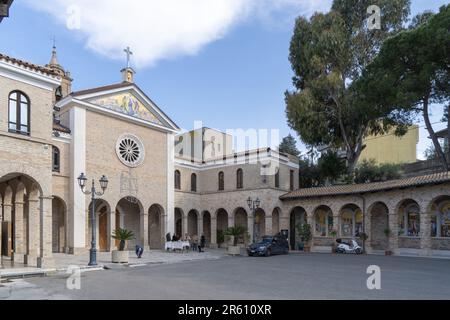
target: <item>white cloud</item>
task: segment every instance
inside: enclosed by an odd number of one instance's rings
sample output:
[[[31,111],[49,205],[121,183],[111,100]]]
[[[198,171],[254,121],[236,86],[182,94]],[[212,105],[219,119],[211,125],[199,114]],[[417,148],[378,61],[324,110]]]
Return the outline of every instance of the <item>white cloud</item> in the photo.
[[[285,10],[292,13],[309,15],[314,11],[329,8],[330,0],[126,0],[43,0],[39,1],[31,0],[26,0],[27,4],[37,10],[47,12],[61,24],[67,27],[68,20],[73,26],[75,10],[71,12],[70,8],[79,8],[80,18],[79,29],[72,31],[83,36],[86,42],[87,48],[105,56],[115,59],[123,59],[123,48],[130,46],[134,52],[133,61],[137,68],[152,65],[159,60],[171,58],[181,55],[195,54],[206,45],[225,36],[233,27],[249,19],[260,17],[264,19],[270,16],[272,12],[278,12]]]

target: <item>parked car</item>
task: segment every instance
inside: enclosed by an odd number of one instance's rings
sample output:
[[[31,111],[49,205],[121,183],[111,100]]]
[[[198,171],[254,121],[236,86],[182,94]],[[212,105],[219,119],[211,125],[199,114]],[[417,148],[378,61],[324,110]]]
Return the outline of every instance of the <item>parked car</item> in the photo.
[[[275,236],[264,236],[260,242],[251,244],[247,249],[248,256],[268,256],[278,254],[288,254],[289,250],[289,245],[287,239],[279,235]]]

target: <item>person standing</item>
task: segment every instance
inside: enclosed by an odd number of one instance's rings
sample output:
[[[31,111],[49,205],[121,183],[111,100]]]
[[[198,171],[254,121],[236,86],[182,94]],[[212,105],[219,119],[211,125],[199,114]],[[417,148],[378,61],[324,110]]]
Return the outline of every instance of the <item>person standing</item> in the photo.
[[[203,252],[203,250],[206,245],[206,239],[204,235],[202,234],[200,242],[199,251],[199,252]]]
[[[195,235],[193,235],[192,240],[192,251],[197,251],[198,249],[198,237],[195,233]]]

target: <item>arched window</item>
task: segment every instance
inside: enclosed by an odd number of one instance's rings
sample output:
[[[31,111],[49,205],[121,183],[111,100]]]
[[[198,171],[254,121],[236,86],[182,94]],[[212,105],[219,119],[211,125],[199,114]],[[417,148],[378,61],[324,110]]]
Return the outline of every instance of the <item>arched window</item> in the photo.
[[[243,171],[242,169],[238,169],[237,172],[237,189],[242,189],[243,187]]]
[[[279,188],[280,186],[280,168],[276,168],[275,181],[275,188]]]
[[[317,236],[321,236],[325,237],[329,235],[333,229],[333,216],[331,211],[332,210],[325,206],[322,206],[315,210],[315,235]]]
[[[293,191],[295,187],[294,186],[294,170],[290,170],[290,191]]]
[[[221,170],[221,172],[219,172],[218,177],[218,190],[220,191],[224,190],[224,174]]]
[[[53,146],[52,151],[52,168],[53,172],[60,172],[60,151],[57,147]]]
[[[181,188],[181,175],[179,170],[176,170],[174,176],[174,185],[175,189],[180,190]]]
[[[28,136],[30,133],[30,103],[28,97],[23,93],[19,91],[12,91],[9,96],[9,115],[8,128],[10,132],[23,134]]]
[[[363,219],[362,212],[359,208],[352,206],[348,206],[342,210],[341,215],[341,235],[344,237],[358,237],[362,231],[363,224],[362,226]]]
[[[194,173],[192,173],[191,176],[191,190],[192,192],[196,192],[197,190],[197,175]]]
[[[406,236],[415,237],[419,236],[420,230],[420,210],[419,206],[415,201],[411,200],[407,200],[399,209],[399,216],[398,214],[399,222],[399,236]]]

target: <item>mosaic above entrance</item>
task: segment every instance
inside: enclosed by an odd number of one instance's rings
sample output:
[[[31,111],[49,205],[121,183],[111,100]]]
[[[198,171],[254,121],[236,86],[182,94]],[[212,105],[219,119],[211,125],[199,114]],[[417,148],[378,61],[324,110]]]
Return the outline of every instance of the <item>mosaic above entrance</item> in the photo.
[[[89,101],[92,103],[111,110],[154,123],[162,125],[161,121],[152,113],[135,97],[129,93],[122,93],[116,95],[99,98]]]

